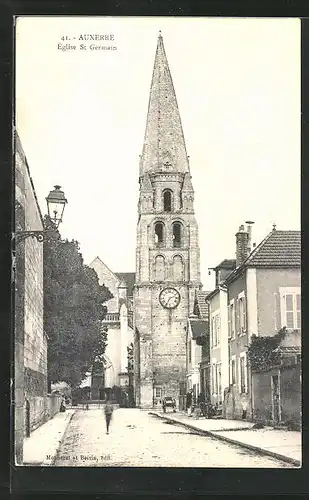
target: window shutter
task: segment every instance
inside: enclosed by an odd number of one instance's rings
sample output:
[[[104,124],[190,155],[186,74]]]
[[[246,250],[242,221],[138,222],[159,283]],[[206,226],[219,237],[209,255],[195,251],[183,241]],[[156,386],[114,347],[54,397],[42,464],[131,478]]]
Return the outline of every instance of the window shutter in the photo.
[[[285,300],[286,295],[284,294],[282,294],[281,297],[281,328],[282,328],[286,326],[286,308],[285,306],[286,302],[286,298]]]
[[[248,368],[247,357],[247,353],[245,353],[244,362],[245,379],[245,392],[248,393]]]
[[[242,300],[243,304],[243,332],[246,332],[247,330],[247,326],[246,309],[246,297],[243,297],[243,302]]]
[[[232,319],[231,317],[232,321],[232,337],[235,338],[236,321],[236,317],[235,302],[234,302],[232,306]]]
[[[215,332],[216,330],[215,336],[216,346],[218,346],[219,342],[218,328],[219,326],[219,316],[217,313],[215,321]]]
[[[231,307],[229,304],[228,309],[228,338],[231,338]]]
[[[241,361],[241,357],[239,357],[238,360],[238,385],[239,393],[242,393],[242,372]]]
[[[235,332],[236,334],[240,334],[240,316],[239,312],[240,306],[240,301],[241,300],[237,299],[235,305]]]
[[[298,294],[296,296],[296,327],[297,329],[301,329],[301,296],[302,295]]]

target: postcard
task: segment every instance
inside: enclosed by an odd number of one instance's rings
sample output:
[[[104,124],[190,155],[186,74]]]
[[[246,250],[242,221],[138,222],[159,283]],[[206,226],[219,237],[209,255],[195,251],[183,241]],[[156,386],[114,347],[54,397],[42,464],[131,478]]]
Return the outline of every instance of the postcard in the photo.
[[[17,16],[15,26],[15,118],[14,125],[15,183],[15,215],[13,280],[15,288],[14,333],[14,453],[16,465],[32,467],[98,467],[301,468],[301,245],[300,212],[300,19],[293,18]]]

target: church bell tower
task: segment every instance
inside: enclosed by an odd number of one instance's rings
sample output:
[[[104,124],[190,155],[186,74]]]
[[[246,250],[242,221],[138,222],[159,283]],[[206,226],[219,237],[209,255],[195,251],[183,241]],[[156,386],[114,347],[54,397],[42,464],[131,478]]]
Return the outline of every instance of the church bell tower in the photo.
[[[200,277],[200,257],[197,225],[194,213],[194,195],[185,143],[176,96],[163,44],[163,39],[160,33],[158,40],[151,85],[147,121],[142,154],[140,158],[139,181],[139,194],[136,255],[136,281],[134,293],[134,378],[136,405],[142,408],[152,408],[156,397],[173,396],[178,401],[180,384],[185,381],[186,359],[186,329],[187,319],[193,308],[195,290],[201,288]]]

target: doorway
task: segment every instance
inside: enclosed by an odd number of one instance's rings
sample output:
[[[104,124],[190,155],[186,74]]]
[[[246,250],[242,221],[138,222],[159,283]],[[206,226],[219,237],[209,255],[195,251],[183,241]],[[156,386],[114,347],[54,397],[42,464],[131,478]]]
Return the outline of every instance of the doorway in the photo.
[[[277,375],[273,375],[271,379],[272,395],[272,410],[273,415],[272,416],[274,424],[278,424],[280,421],[280,399],[279,380],[279,376]]]

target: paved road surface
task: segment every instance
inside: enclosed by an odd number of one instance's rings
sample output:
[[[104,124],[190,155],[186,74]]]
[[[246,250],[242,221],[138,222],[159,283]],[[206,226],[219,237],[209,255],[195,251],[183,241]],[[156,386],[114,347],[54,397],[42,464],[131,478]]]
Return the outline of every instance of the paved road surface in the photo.
[[[178,467],[249,467],[286,468],[291,466],[275,459],[254,454],[253,452],[242,449],[209,437],[202,436],[181,426],[166,423],[162,420],[150,415],[146,411],[135,409],[119,409],[114,412],[109,435],[106,434],[104,413],[102,409],[77,410],[66,432],[55,463],[56,466],[92,466],[107,467],[111,466]]]

